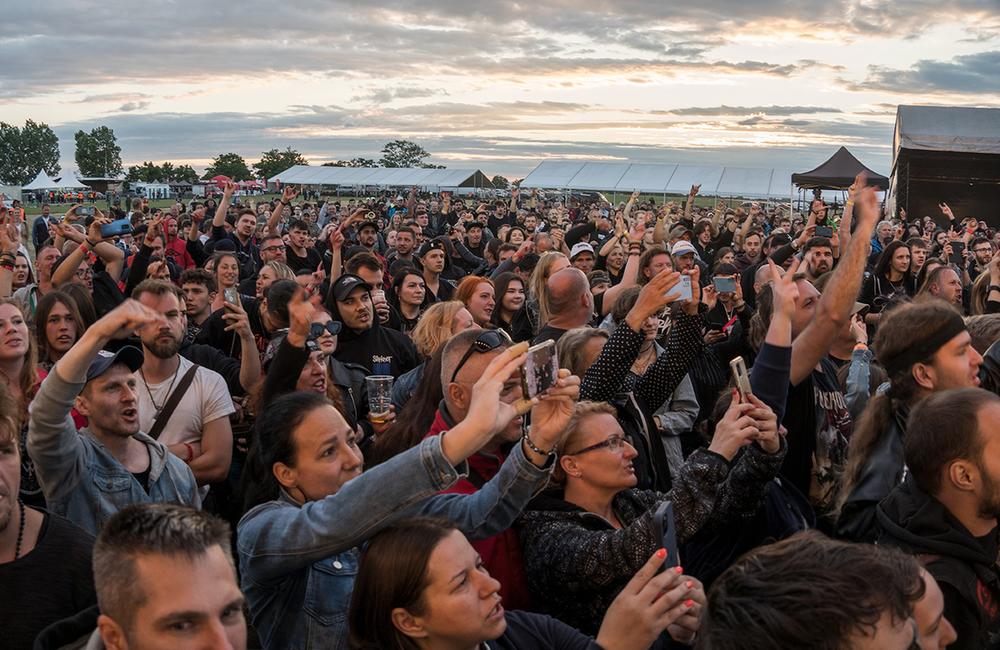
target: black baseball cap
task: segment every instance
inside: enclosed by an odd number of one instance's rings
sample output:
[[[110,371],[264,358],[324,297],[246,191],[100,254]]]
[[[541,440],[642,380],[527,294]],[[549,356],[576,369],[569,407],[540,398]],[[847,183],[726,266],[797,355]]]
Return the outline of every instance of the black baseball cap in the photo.
[[[115,364],[124,364],[131,372],[135,372],[143,365],[144,357],[142,350],[134,346],[128,345],[122,347],[116,352],[111,352],[103,349],[98,351],[97,355],[91,363],[86,372],[86,381],[88,382],[99,377]]]
[[[447,250],[445,244],[438,239],[432,239],[422,244],[418,252],[418,257],[422,258],[432,250],[441,250],[447,257]]]
[[[485,225],[478,221],[469,222],[465,225],[466,231],[470,230],[474,228],[485,229]]]
[[[367,220],[360,223],[357,228],[358,233],[362,232],[365,228],[370,228],[378,232],[378,226],[376,222],[369,220]]]
[[[333,289],[333,294],[336,300],[341,302],[345,301],[354,290],[361,287],[367,291],[372,291],[372,286],[360,277],[356,275],[347,274],[340,277],[335,283]]]

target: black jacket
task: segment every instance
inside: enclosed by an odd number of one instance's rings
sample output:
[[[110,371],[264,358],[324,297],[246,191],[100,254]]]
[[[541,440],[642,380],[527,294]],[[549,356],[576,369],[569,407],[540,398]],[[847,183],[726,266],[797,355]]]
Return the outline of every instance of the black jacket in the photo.
[[[345,326],[339,335],[337,349],[333,355],[336,360],[346,364],[355,364],[364,368],[367,374],[399,376],[419,365],[420,359],[415,347],[409,337],[397,331],[380,325],[376,316],[370,329],[357,331]],[[343,321],[335,301],[330,301],[332,319]]]
[[[1000,648],[1000,568],[996,565],[1000,528],[995,528],[984,538],[976,538],[936,499],[920,490],[909,478],[877,506],[877,519],[880,530],[878,542],[894,546],[916,555],[938,582],[944,595],[945,606],[944,613],[957,632],[958,640],[949,647],[955,650],[990,648]]]
[[[755,444],[748,447],[730,464],[725,458],[707,450],[695,450],[682,467],[672,489],[666,493],[634,489],[623,490],[615,496],[612,507],[623,528],[617,530],[606,520],[564,500],[561,487],[547,490],[533,500],[517,523],[532,600],[541,610],[589,634],[596,633],[606,610],[635,573],[663,543],[654,532],[651,515],[660,502],[668,499],[673,502],[678,541],[683,544],[696,535],[720,529],[756,512],[788,448],[783,441],[781,449],[773,455],[766,454]]]
[[[903,442],[909,409],[904,406],[893,410],[888,430],[882,433],[867,457],[858,479],[841,509],[836,526],[838,536],[856,541],[873,542],[877,534],[876,507],[904,478],[905,464]]]

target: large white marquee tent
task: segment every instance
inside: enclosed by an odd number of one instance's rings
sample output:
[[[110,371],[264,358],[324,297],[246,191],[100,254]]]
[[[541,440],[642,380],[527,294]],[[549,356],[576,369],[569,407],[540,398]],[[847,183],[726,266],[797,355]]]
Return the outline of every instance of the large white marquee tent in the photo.
[[[717,196],[759,198],[788,198],[792,193],[791,176],[794,170],[749,168],[705,165],[639,164],[574,161],[543,161],[521,182],[520,187],[525,188],[627,192],[638,190],[642,192],[686,195],[693,185],[701,185],[700,192],[701,196]]]
[[[378,168],[361,168],[296,165],[268,179],[268,183],[295,184],[299,185],[387,187],[419,187],[431,190],[458,188],[479,188],[492,189],[492,184],[482,171],[475,169]]]

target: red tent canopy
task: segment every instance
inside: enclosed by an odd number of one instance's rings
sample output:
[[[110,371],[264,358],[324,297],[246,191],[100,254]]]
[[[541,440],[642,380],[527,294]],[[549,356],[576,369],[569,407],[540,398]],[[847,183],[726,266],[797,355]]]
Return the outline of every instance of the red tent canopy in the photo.
[[[232,181],[230,177],[223,175],[217,175],[208,180],[215,183],[220,189],[224,188],[225,184]]]

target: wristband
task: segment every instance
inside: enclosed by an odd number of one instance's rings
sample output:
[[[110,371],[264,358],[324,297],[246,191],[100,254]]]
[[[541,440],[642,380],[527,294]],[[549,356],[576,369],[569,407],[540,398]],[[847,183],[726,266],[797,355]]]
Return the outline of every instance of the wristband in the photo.
[[[79,250],[83,251],[84,253],[88,252],[87,242],[84,242],[79,245]]]
[[[290,202],[287,202],[283,200],[279,200],[279,203],[284,206],[286,207],[290,205]]]
[[[85,238],[85,241],[91,248],[96,247],[97,243],[93,242],[87,238]]]
[[[554,450],[544,451],[537,447],[532,441],[527,430],[522,436],[522,439],[529,449],[535,453],[544,456],[554,456],[555,454]]]
[[[1000,291],[1000,285],[991,284],[988,288],[988,293],[994,291]]]
[[[11,271],[13,271],[14,267],[14,264],[10,262],[0,262],[0,268]]]
[[[187,457],[185,460],[186,463],[190,463],[194,459],[194,455],[193,448],[189,443],[182,443],[185,447],[187,451]]]

